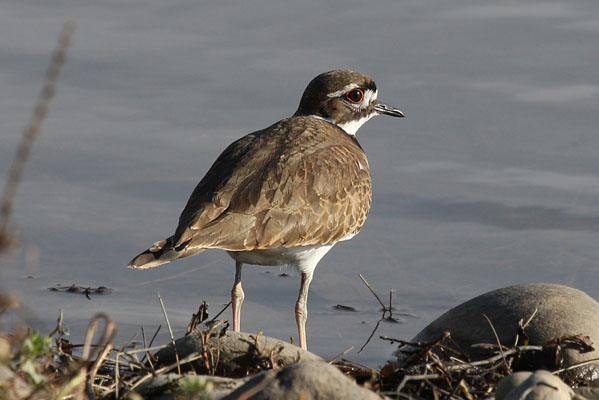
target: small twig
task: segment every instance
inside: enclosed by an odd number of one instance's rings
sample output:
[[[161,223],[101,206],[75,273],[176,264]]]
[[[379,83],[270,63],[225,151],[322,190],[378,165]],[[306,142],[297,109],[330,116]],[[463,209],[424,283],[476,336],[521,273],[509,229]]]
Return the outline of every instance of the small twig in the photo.
[[[369,283],[366,280],[362,274],[359,275],[361,279],[375,297],[383,309],[383,313],[381,319],[377,322],[375,327],[368,338],[364,344],[357,353],[361,353],[366,346],[367,346],[374,335],[378,329],[379,325],[382,320],[386,320],[392,322],[399,322],[392,317],[392,290],[390,290],[389,295],[389,307],[385,306],[385,305]],[[385,317],[387,312],[389,313],[389,317]]]
[[[595,358],[571,365],[565,368],[564,368],[551,372],[555,375],[560,373],[578,368],[584,366],[595,363],[599,361],[599,358]]]
[[[181,374],[181,369],[179,364],[179,356],[177,351],[174,337],[170,323],[167,315],[163,301],[159,293],[157,293],[161,306],[167,325],[169,332],[172,344],[175,352],[175,356],[177,363],[178,369],[178,373]]]
[[[254,337],[254,335],[250,335],[249,337],[254,340],[254,347],[258,356],[261,357],[263,356],[263,352],[264,348],[260,348],[259,344],[259,340],[263,335],[263,331],[259,331]]]
[[[115,378],[115,398],[118,399],[119,397],[119,380],[120,376],[119,369],[119,358],[121,353],[117,351],[116,357],[115,372],[114,370]]]
[[[285,347],[281,346],[280,347],[276,347],[271,349],[269,355],[269,359],[271,368],[274,370],[278,369],[280,366],[278,362],[277,364],[277,357],[280,356],[282,350]]]
[[[215,315],[209,322],[211,323],[215,321],[232,303],[233,302],[229,301],[220,312]]]
[[[499,338],[497,333],[491,321],[486,314],[483,313],[484,318],[487,320],[493,332],[496,339],[499,350],[504,362],[506,370],[506,372],[508,375],[512,372],[509,366],[506,358],[503,351],[502,345]]]
[[[392,338],[389,337],[384,335],[379,336],[380,339],[391,342],[391,344],[398,343],[400,344],[400,348],[401,347],[408,345],[415,345],[415,343],[400,339]]]
[[[149,352],[145,351],[141,361],[143,363],[146,358],[147,358],[150,365],[153,370],[154,368],[154,366],[150,359]],[[143,326],[141,326],[142,338],[144,346],[144,349],[148,348],[146,338],[145,331]]]
[[[361,273],[359,275],[361,279],[372,293],[378,301],[383,308],[384,312],[386,309],[386,307],[380,298],[376,293],[372,287],[366,280]]]
[[[349,360],[342,358],[341,361],[361,368],[365,370],[367,370],[373,373],[378,374],[378,371],[377,371],[370,367],[366,365],[360,363],[356,361]]]
[[[138,353],[142,352],[146,353],[147,352],[160,350],[168,347],[170,345],[166,344],[164,345],[159,345],[157,346],[140,349],[134,349],[123,352],[125,354],[129,355]]]
[[[524,323],[522,327],[523,329],[527,327],[536,315],[538,312],[538,308],[535,308],[535,309],[532,314],[526,322],[527,323]]]
[[[134,390],[142,384],[153,377],[155,377],[157,371],[153,372],[155,373],[148,373],[142,377],[137,380],[137,382],[130,387],[128,393],[133,391]]]
[[[191,320],[188,325],[187,329],[186,336],[196,330],[198,325],[205,321],[208,317],[208,303],[203,300],[198,309],[198,312],[193,314]]]
[[[113,340],[117,332],[117,326],[107,314],[99,313],[92,317],[86,335],[84,347],[83,346],[82,358],[87,361],[93,357],[98,351],[98,349],[102,348],[107,344]],[[94,347],[94,351],[91,352],[92,343],[91,343],[97,327],[98,321],[102,318],[105,322],[104,330],[102,335]]]
[[[129,340],[129,341],[124,344],[119,350],[120,352],[125,353],[126,353],[125,349],[130,346],[133,341],[137,338],[138,334],[137,331]]]
[[[401,383],[399,385],[396,390],[396,392],[400,392],[406,384],[408,381],[415,380],[437,379],[442,377],[442,375],[438,374],[422,374],[420,375],[407,375],[403,378]]]
[[[99,354],[91,368],[90,373],[90,381],[93,381],[95,375],[96,375],[99,368],[102,364],[110,352],[114,349],[114,345],[112,343],[108,343],[105,347],[103,351]]]
[[[451,392],[450,392],[446,395],[445,400],[449,400],[457,393],[461,386],[463,381],[466,376],[467,371],[462,371],[462,372],[458,380],[456,381],[458,382],[457,385],[455,385]]]
[[[389,309],[388,307],[389,313],[389,318],[392,319],[393,319],[392,314],[392,296],[393,292],[392,289],[390,289],[389,294]]]
[[[203,356],[196,352],[190,354],[180,361],[176,361],[176,362],[167,366],[162,367],[156,370],[152,373],[149,373],[142,377],[133,385],[129,388],[128,392],[132,391],[144,382],[152,377],[160,375],[166,373],[171,370],[175,367],[180,367],[180,366],[197,360],[202,358]]]
[[[152,372],[150,372],[138,379],[135,384],[131,385],[125,394],[126,395],[132,392],[143,383],[148,380],[155,376],[159,376],[166,373],[175,367],[180,368],[180,366],[197,360],[203,357],[200,353],[194,352],[187,356],[181,360],[178,360],[174,363],[164,367],[162,367]],[[110,394],[106,393],[105,395]]]
[[[148,345],[149,346],[151,347],[160,330],[162,325],[159,325]]]
[[[350,347],[341,353],[331,359],[328,363],[328,364],[332,364],[338,359],[342,357],[354,349],[354,346],[352,346]]]
[[[521,333],[523,335],[525,339],[525,343],[523,344],[528,344],[528,337],[524,331],[524,330],[531,322],[536,315],[538,311],[538,308],[535,308],[533,312],[526,322],[524,324],[522,319],[519,320],[519,324],[518,331],[515,337],[514,344],[514,346],[517,346],[520,342],[520,337]]]
[[[222,320],[217,323],[212,325],[209,329],[207,333],[207,336],[208,338],[212,336],[218,327],[219,327],[226,324],[228,327],[228,321],[224,320]],[[260,336],[262,333],[263,332],[259,332]]]
[[[484,360],[465,363],[448,367],[449,371],[456,371],[469,368],[485,366],[496,362],[502,359],[513,354],[525,351],[542,351],[544,347],[540,346],[521,346],[514,348],[509,349],[505,351],[501,354],[494,356]]]
[[[382,321],[382,319],[379,319],[376,324],[375,327],[371,333],[367,340],[357,353],[361,353],[366,346],[367,346],[377,330],[379,326]]]
[[[148,347],[147,346],[146,336],[145,333],[144,327],[142,324],[141,328],[143,344],[144,344],[144,348]]]
[[[51,338],[54,334],[58,333],[58,339],[63,336],[65,332],[62,326],[63,322],[63,310],[59,308],[59,316],[57,320],[57,324],[56,326],[52,332],[47,335]]]
[[[197,331],[201,338],[202,342],[202,354],[205,368],[210,374],[214,375],[215,366],[213,354],[211,350],[210,351],[209,341],[212,336],[214,332],[220,325],[227,324],[227,321],[220,321],[217,323],[212,325],[207,332]],[[256,347],[257,349],[257,342]]]
[[[91,399],[95,398],[93,391],[93,383],[96,375],[100,367],[110,352],[114,347],[113,343],[108,343],[103,350],[99,355],[92,366],[88,375],[86,387],[87,395]]]

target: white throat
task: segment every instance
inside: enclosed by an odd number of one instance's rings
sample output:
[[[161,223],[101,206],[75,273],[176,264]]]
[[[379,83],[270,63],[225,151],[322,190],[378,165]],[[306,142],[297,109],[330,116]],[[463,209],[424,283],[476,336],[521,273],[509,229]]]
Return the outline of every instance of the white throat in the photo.
[[[354,120],[343,123],[339,123],[335,125],[339,126],[342,129],[348,134],[352,136],[356,136],[356,133],[363,124],[376,115],[376,113],[371,113],[357,120]]]
[[[363,124],[376,115],[376,113],[371,113],[366,116],[359,119],[350,121],[343,123],[336,123],[329,119],[316,115],[307,115],[309,117],[326,121],[333,124],[337,126],[347,133],[347,134],[355,137],[356,133]]]

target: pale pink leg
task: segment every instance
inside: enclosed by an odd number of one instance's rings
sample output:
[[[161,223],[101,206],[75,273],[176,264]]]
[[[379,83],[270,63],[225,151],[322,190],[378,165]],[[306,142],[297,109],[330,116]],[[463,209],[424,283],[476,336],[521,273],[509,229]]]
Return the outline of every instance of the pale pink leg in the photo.
[[[234,285],[231,291],[232,306],[233,318],[233,331],[239,332],[241,328],[241,306],[245,297],[244,294],[241,283],[241,279],[242,263],[236,261],[236,267],[235,280]]]
[[[296,303],[295,310],[297,326],[298,326],[299,344],[300,348],[307,350],[306,334],[305,327],[308,313],[307,310],[307,300],[309,288],[313,276],[313,272],[309,273],[302,272],[301,282],[299,294],[298,299]]]

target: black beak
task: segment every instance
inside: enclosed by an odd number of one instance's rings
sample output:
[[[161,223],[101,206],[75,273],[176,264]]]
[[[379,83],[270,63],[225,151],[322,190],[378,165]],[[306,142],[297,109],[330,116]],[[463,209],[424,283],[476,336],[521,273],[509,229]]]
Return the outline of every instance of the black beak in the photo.
[[[381,103],[377,103],[374,108],[379,114],[383,114],[395,117],[405,117],[405,116],[401,110],[397,109]]]

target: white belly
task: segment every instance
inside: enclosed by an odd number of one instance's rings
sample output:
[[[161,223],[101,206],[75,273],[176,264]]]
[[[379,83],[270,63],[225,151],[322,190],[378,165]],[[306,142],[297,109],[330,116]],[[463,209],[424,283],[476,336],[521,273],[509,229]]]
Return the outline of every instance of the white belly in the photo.
[[[282,247],[273,249],[263,250],[241,251],[227,251],[230,256],[238,262],[249,264],[269,266],[288,265],[294,265],[302,272],[313,272],[317,264],[328,251],[333,247],[334,243],[330,244],[309,246],[302,246],[287,248]]]

